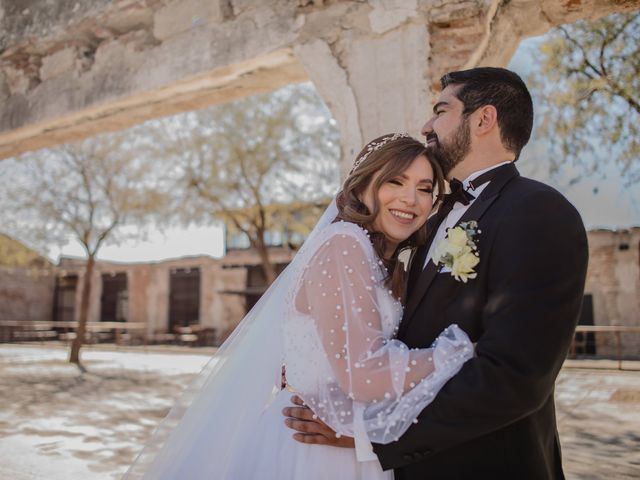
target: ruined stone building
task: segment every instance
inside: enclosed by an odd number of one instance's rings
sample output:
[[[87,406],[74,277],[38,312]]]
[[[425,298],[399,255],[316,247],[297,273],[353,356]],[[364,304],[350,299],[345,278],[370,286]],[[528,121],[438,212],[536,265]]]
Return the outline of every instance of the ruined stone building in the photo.
[[[198,326],[214,329],[216,344],[226,338],[264,291],[265,285],[258,257],[247,249],[230,249],[222,259],[199,256],[144,263],[120,263],[100,261],[96,263],[89,316],[89,321],[119,321],[144,322],[147,327],[145,333],[148,340],[167,338],[162,335],[174,333],[178,327]],[[58,266],[53,298],[53,312],[48,318],[55,320],[77,320],[80,304],[84,260],[63,258]],[[273,262],[282,269],[290,260],[294,252],[287,248],[273,247],[270,252]]]
[[[215,344],[226,338],[258,300],[268,286],[259,256],[250,246],[248,239],[231,221],[225,221],[225,256],[220,259],[204,256],[187,257],[157,262],[137,263],[121,263],[98,261],[95,267],[88,320],[93,322],[108,321],[142,322],[146,324],[145,336],[148,341],[167,339],[181,327],[195,326],[212,330]],[[272,227],[264,233],[270,260],[278,274],[288,264],[318,216],[326,208],[325,204],[305,204],[299,202],[289,205],[265,205],[265,213],[270,217]],[[86,261],[79,259],[63,258],[57,268],[53,305],[53,320],[77,320],[81,298],[82,279]],[[238,210],[243,218],[249,218],[249,213]]]
[[[194,325],[215,330],[215,344],[225,339],[265,290],[265,282],[258,256],[243,245],[239,238],[228,238],[228,242],[242,247],[229,249],[222,259],[200,256],[145,263],[117,263],[100,261],[96,265],[89,320],[93,322],[108,321],[144,322],[147,341],[162,340],[164,334],[171,334],[178,327]],[[595,230],[588,233],[590,258],[583,310],[580,323],[584,325],[613,325],[640,326],[640,227],[619,231]],[[0,320],[42,320],[53,321],[76,320],[79,309],[84,261],[80,259],[63,258],[58,266],[49,268],[5,266],[0,268]],[[582,350],[577,353],[616,355],[615,337],[608,333],[579,335]],[[279,245],[270,247],[270,256],[280,272],[288,263],[296,251],[282,244],[282,236],[274,235]],[[622,335],[623,356],[640,357],[640,334],[627,333]]]
[[[588,233],[589,249],[589,262],[582,315],[580,322],[585,325],[618,325],[640,327],[640,227],[615,231],[605,230],[593,230]],[[587,340],[584,353],[599,353],[609,355],[615,354],[617,346],[614,333],[598,333],[585,335],[583,340]],[[640,333],[621,334],[622,354],[640,358]]]

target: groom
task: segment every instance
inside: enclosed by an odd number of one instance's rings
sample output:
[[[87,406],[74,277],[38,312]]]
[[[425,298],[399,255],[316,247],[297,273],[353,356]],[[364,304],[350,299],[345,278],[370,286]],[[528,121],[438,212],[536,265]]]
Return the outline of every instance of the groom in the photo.
[[[399,440],[388,445],[373,444],[373,450],[384,469],[394,469],[396,479],[564,479],[555,415],[554,383],[568,351],[581,306],[588,258],[586,234],[578,211],[558,192],[546,185],[520,176],[514,164],[529,139],[533,122],[532,100],[524,83],[514,72],[498,68],[478,68],[446,74],[441,80],[443,90],[433,109],[434,115],[423,128],[428,150],[438,158],[452,187],[438,213],[429,220],[430,239],[414,256],[410,272],[407,302],[397,337],[411,348],[428,347],[444,328],[455,322],[476,342],[476,354],[446,386]],[[448,228],[469,221],[477,221],[479,262],[473,269],[478,275],[463,282],[455,279],[447,268],[434,264],[435,247],[446,238]],[[312,419],[312,413],[296,398],[292,400],[300,406],[285,409],[287,425],[300,433],[294,436],[300,442],[352,447],[353,439],[337,438],[324,424]]]

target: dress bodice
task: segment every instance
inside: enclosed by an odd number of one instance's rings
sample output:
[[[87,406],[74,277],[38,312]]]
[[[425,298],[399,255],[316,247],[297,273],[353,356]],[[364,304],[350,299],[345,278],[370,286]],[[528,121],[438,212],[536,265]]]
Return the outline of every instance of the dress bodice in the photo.
[[[287,383],[295,390],[308,392],[313,390],[319,378],[333,378],[333,373],[327,357],[328,353],[323,345],[317,323],[318,317],[309,312],[301,312],[296,306],[296,295],[291,295],[289,313],[285,318],[283,336]],[[393,298],[392,293],[384,284],[387,274],[380,259],[376,256],[368,238],[367,231],[354,224],[346,222],[338,222],[328,236],[353,236],[362,245],[370,247],[366,249],[366,264],[355,265],[355,260],[348,255],[342,255],[346,258],[340,267],[346,270],[366,270],[368,283],[365,288],[372,293],[375,298],[383,336],[387,339],[391,339],[397,331],[402,315],[402,305],[397,299]],[[325,299],[328,304],[334,303],[337,308],[344,302],[344,290],[351,288],[348,282],[335,281],[317,285],[312,289],[313,293]],[[347,295],[356,312],[361,308],[359,295]],[[319,267],[330,258],[328,257],[317,262]],[[299,282],[305,281],[305,276],[303,271],[299,277]],[[314,253],[307,251],[307,255],[312,258]],[[315,243],[321,245],[321,241]]]

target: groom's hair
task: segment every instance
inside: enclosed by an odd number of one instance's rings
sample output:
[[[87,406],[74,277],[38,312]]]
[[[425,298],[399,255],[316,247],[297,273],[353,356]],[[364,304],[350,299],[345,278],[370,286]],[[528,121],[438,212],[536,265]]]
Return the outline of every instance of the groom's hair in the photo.
[[[464,104],[463,115],[469,115],[484,105],[493,105],[497,111],[497,119],[502,142],[505,148],[515,153],[517,159],[522,149],[530,139],[533,123],[533,105],[530,93],[522,79],[516,73],[503,68],[483,67],[466,70],[446,73],[440,80],[443,89],[450,85],[461,85],[455,96]]]

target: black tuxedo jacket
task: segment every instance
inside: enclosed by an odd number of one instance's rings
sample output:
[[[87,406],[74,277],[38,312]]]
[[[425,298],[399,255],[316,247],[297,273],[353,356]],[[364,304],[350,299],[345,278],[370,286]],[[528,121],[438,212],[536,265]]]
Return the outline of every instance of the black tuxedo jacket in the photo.
[[[476,354],[445,386],[432,404],[425,408],[414,425],[396,442],[385,445],[374,444],[374,449],[384,469],[395,469],[395,479],[499,479],[536,480],[564,478],[554,409],[554,382],[568,351],[581,306],[588,259],[587,239],[581,218],[573,206],[557,191],[541,183],[521,177],[512,163],[498,168],[496,175],[465,213],[461,221],[477,220],[481,233],[477,236],[480,260],[475,269],[478,275],[464,284],[447,273],[438,273],[433,266],[422,269],[428,245],[417,252],[411,270],[407,302],[398,337],[411,348],[428,347],[447,325],[458,324],[476,344]]]

